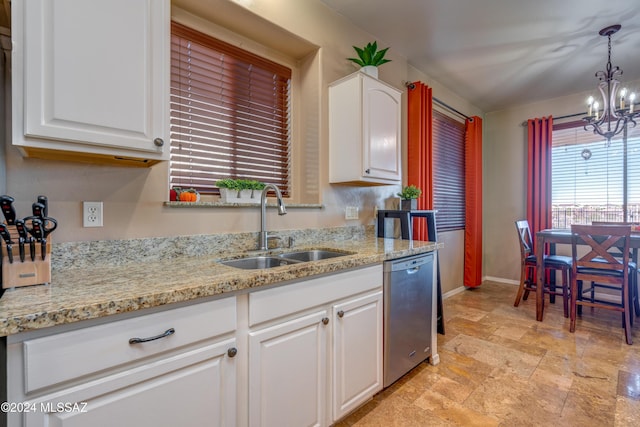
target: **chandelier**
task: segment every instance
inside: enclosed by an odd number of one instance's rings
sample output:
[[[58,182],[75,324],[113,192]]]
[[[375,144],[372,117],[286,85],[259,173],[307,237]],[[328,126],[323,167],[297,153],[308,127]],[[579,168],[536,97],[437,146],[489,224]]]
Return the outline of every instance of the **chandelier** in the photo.
[[[608,37],[608,59],[605,71],[599,71],[594,75],[600,80],[598,88],[602,96],[602,105],[591,95],[587,101],[588,109],[587,116],[583,118],[585,130],[593,130],[594,134],[598,134],[607,139],[607,146],[611,144],[611,139],[625,129],[630,122],[634,127],[638,112],[634,112],[635,93],[627,94],[627,89],[623,88],[618,92],[619,80],[615,77],[622,74],[622,70],[617,66],[613,67],[611,63],[611,36],[620,30],[621,25],[613,25],[600,30],[599,35]]]

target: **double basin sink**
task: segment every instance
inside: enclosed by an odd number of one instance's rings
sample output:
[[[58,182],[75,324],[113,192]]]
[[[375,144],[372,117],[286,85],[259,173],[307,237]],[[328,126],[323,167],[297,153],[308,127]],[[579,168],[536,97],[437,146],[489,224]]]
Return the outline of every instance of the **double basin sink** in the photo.
[[[354,253],[340,252],[328,250],[315,249],[313,250],[299,251],[286,253],[275,255],[268,255],[254,256],[231,260],[221,261],[222,264],[233,267],[243,269],[264,269],[287,265],[313,261],[318,261],[331,258],[350,255]]]

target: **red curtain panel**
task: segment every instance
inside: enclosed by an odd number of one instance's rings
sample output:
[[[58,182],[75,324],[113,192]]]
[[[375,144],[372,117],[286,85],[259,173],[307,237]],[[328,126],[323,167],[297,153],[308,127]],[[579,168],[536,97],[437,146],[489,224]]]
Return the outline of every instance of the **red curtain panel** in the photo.
[[[529,222],[532,236],[538,231],[552,227],[551,194],[551,152],[553,120],[551,116],[544,118],[528,119],[528,163],[527,186],[527,218]]]
[[[477,287],[481,285],[482,279],[482,119],[476,116],[466,119],[465,146],[465,231],[464,254],[464,287]]]
[[[423,210],[433,209],[432,166],[432,114],[433,110],[432,103],[432,89],[420,82],[413,82],[413,87],[408,89],[408,185],[414,185],[422,189],[422,195],[418,200],[418,209]],[[413,232],[414,239],[428,241],[428,233],[426,225],[423,221],[414,221]]]

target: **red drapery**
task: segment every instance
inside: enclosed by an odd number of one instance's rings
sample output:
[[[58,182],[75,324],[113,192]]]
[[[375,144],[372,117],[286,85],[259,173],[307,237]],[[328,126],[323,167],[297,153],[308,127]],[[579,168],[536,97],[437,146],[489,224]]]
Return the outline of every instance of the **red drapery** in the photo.
[[[464,287],[479,287],[482,282],[482,119],[475,116],[466,120],[465,145],[465,231],[464,254]]]
[[[432,89],[420,82],[413,82],[413,88],[408,90],[408,185],[414,185],[422,189],[422,195],[418,200],[418,209],[423,210],[433,209],[432,164]],[[414,221],[413,232],[414,239],[428,241],[428,233],[426,225],[423,221]]]
[[[533,237],[537,231],[552,227],[551,194],[551,151],[553,120],[550,116],[545,118],[528,119],[528,164],[527,187],[527,217]]]

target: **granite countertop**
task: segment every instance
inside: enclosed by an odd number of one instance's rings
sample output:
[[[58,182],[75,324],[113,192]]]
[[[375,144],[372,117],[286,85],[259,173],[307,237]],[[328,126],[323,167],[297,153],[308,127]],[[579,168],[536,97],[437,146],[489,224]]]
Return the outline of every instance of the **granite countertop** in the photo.
[[[366,237],[357,239],[320,242],[312,246],[306,245],[285,250],[325,249],[352,252],[346,256],[259,270],[243,270],[220,264],[221,257],[217,255],[192,256],[184,255],[167,260],[157,260],[126,264],[117,266],[95,264],[88,266],[52,269],[52,280],[50,284],[8,289],[0,299],[0,337],[53,326],[186,301],[228,293],[229,295],[258,288],[262,286],[379,263],[385,260],[432,251],[438,247],[437,243]],[[225,259],[258,253],[235,252],[226,254]]]

